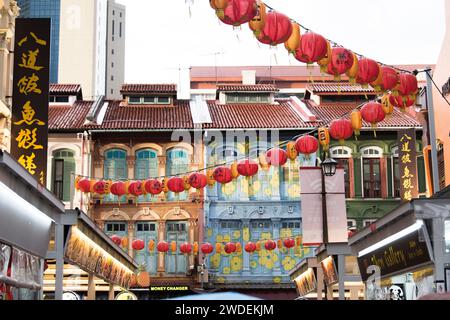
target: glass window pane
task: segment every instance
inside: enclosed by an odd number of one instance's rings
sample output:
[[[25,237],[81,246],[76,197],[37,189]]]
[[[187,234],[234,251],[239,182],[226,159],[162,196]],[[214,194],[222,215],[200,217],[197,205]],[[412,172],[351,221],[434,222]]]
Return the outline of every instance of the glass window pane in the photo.
[[[158,103],[161,104],[168,104],[170,102],[170,98],[168,97],[158,97]]]
[[[150,231],[155,231],[155,224],[151,224],[150,227]]]

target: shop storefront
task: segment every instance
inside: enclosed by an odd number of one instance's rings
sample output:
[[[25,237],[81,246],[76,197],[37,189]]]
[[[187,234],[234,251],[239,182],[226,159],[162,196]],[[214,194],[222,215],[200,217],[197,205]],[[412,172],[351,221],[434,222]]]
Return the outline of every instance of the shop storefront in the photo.
[[[306,259],[296,266],[290,274],[291,278],[296,284],[298,296],[303,299],[332,300],[336,299],[343,300],[359,300],[364,298],[364,287],[358,267],[356,258],[352,253],[348,243],[331,243],[321,246],[315,250],[315,257]],[[325,297],[322,295],[325,290]]]
[[[25,169],[16,162],[7,154],[0,151],[0,300],[37,300],[42,298],[42,276],[46,254],[51,236],[51,232],[54,221],[53,217],[64,212],[64,205],[47,190],[42,190],[36,181],[27,173]]]
[[[448,275],[450,264],[450,252],[449,247],[450,231],[448,226],[450,222],[450,199],[447,194],[448,190],[428,199],[416,199],[402,205],[370,226],[362,230],[348,240],[354,254],[358,256],[358,263],[362,278],[366,285],[366,300],[416,300],[428,294],[448,291]]]

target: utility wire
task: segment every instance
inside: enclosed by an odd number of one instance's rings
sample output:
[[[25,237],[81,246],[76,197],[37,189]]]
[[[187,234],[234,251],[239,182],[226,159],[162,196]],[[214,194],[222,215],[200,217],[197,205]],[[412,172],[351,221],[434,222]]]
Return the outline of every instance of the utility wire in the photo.
[[[426,69],[428,70],[424,70],[420,72],[425,72],[427,75],[431,80],[433,84],[442,97],[450,107],[450,103],[447,99],[444,94],[435,82],[433,78],[429,73],[430,69]]]

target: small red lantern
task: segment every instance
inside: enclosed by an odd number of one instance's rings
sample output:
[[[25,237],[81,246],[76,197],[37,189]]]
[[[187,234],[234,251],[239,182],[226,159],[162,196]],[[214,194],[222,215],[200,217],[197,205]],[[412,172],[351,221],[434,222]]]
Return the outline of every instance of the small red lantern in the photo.
[[[157,195],[161,193],[162,191],[162,186],[161,182],[155,179],[151,179],[146,181],[144,186],[147,193],[154,195]]]
[[[98,181],[94,183],[93,188],[93,192],[97,193],[97,194],[101,195],[105,194],[107,187],[107,183],[104,181]]]
[[[358,65],[358,72],[356,80],[359,84],[366,85],[373,82],[377,79],[380,72],[380,67],[377,62],[371,59],[364,58],[359,60]]]
[[[83,193],[88,193],[90,192],[91,184],[90,180],[88,179],[83,179],[78,182],[78,189]]]
[[[118,181],[120,182],[115,182],[111,185],[111,189],[110,190],[112,194],[118,196],[122,196],[126,194],[126,186],[124,182]]]
[[[338,47],[332,49],[332,53],[330,61],[327,68],[327,73],[333,75],[335,79],[339,79],[341,75],[347,72],[353,66],[354,58],[352,52],[344,48]]]
[[[157,248],[158,252],[168,252],[169,250],[169,244],[167,243],[168,242],[162,241],[157,244]]]
[[[203,243],[200,247],[201,252],[204,254],[211,254],[213,252],[213,248],[212,244],[208,243]]]
[[[383,66],[381,67],[380,68],[380,74],[378,78],[378,79],[371,83],[371,85],[375,90],[376,91],[386,91],[394,89],[398,84],[400,80],[397,71],[392,68]]]
[[[289,248],[293,248],[295,245],[295,240],[291,238],[287,239],[286,238],[283,242],[285,247],[289,249]]]
[[[399,94],[405,96],[411,95],[415,95],[418,91],[418,84],[416,76],[415,76],[411,74],[400,74],[399,79],[400,77],[400,85],[398,89]]]
[[[139,239],[135,239],[137,240],[133,240],[132,244],[132,248],[139,251],[144,249],[145,248],[145,244],[143,240]]]
[[[180,250],[183,254],[187,254],[191,253],[192,249],[192,245],[189,243],[186,242],[180,245]]]
[[[182,178],[178,177],[173,177],[168,180],[168,189],[173,192],[175,193],[179,193],[184,191],[184,182]]]
[[[252,242],[248,242],[245,246],[245,251],[249,253],[254,253],[252,252],[256,251],[256,244]]]
[[[285,15],[281,13],[277,12],[270,12],[266,14],[265,23],[264,27],[257,38],[261,42],[273,46],[286,42],[289,38],[292,33],[293,29],[290,19]]]
[[[257,174],[258,170],[258,163],[252,160],[248,159],[241,161],[238,164],[237,169],[240,175],[247,177],[253,176]]]
[[[214,171],[213,175],[215,180],[220,183],[223,184],[224,184],[228,183],[232,181],[232,176],[231,169],[227,167],[217,167]]]
[[[200,189],[204,188],[207,184],[207,179],[206,175],[199,173],[193,173],[189,176],[188,180],[189,184],[194,188],[196,189]]]
[[[344,119],[336,119],[338,120],[333,120],[330,125],[329,131],[330,135],[333,139],[339,140],[339,141],[342,145],[346,139],[350,138],[353,134],[353,128],[350,120]]]
[[[348,238],[352,237],[356,232],[352,230],[348,230],[348,235],[347,233],[348,237]]]
[[[364,120],[365,121],[371,124],[374,129],[379,121],[380,122],[383,121],[386,115],[383,109],[381,104],[376,102],[369,102],[364,105],[361,109],[361,115]]]
[[[234,253],[236,250],[236,245],[237,244],[230,242],[226,244],[225,243],[224,251],[228,254]]]
[[[111,236],[111,240],[115,243],[120,246],[122,241],[122,238],[116,235],[112,235],[114,236]]]
[[[270,251],[275,249],[277,245],[276,246],[276,242],[272,240],[267,240],[269,241],[266,241],[264,245],[265,249]]]
[[[142,195],[143,193],[143,186],[142,182],[138,181],[137,181],[130,183],[130,184],[128,188],[130,194],[137,197]]]
[[[399,95],[401,96],[395,96],[391,94],[389,96],[389,100],[392,105],[399,108],[403,111],[407,108],[415,104],[416,99],[414,95],[413,98],[410,98],[410,96],[405,96]]]
[[[228,4],[225,8],[223,17],[218,17],[223,23],[231,25],[237,27],[252,20],[257,13],[257,9],[256,0],[229,0]]]
[[[295,53],[295,58],[299,61],[304,63],[311,64],[317,62],[327,56],[327,51],[328,47],[327,40],[323,36],[310,32],[303,35],[300,40],[300,44],[298,48]]]
[[[269,164],[275,166],[283,166],[287,161],[287,154],[285,150],[277,148],[272,148],[266,153],[266,157]]]
[[[305,154],[306,158],[309,158],[311,153],[312,154],[316,152],[317,152],[319,145],[318,140],[314,137],[310,135],[304,135],[296,140],[295,147],[298,153],[300,153]]]

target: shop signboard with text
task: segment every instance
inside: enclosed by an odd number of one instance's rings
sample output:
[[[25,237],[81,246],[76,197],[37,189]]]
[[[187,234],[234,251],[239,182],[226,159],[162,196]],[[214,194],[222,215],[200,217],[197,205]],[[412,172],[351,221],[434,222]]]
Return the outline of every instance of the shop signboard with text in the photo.
[[[15,29],[15,40],[12,113],[11,136],[11,154],[39,183],[45,186],[46,182],[48,125],[49,83],[50,37],[50,19],[27,19],[17,18]]]
[[[417,161],[415,129],[411,129],[399,130],[398,135],[398,142],[399,168],[400,190],[400,196],[403,201],[409,201],[414,198],[418,198]]]

